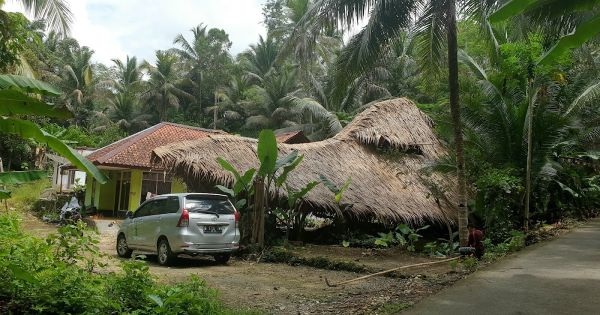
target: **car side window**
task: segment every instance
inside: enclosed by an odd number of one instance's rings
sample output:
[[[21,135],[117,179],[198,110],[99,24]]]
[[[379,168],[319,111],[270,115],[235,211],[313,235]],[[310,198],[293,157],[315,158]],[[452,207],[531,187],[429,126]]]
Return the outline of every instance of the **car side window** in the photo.
[[[179,198],[177,197],[170,197],[165,200],[164,208],[162,211],[162,213],[176,213],[178,212],[180,207]]]
[[[155,202],[156,204],[154,208],[153,206],[152,215],[163,214],[176,213],[179,209],[179,201],[177,197],[168,197],[168,198],[157,200]]]
[[[151,208],[153,208],[153,201],[152,201],[145,204],[136,211],[135,210],[134,217],[135,218],[137,218],[146,216],[150,215]]]

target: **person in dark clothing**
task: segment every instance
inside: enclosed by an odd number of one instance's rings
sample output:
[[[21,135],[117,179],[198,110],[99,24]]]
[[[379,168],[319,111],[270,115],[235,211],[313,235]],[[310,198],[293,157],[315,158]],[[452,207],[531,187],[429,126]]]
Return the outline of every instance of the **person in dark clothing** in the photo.
[[[469,224],[468,246],[474,248],[475,250],[474,254],[477,259],[481,259],[484,253],[484,246],[483,241],[484,237],[484,233],[480,230]]]

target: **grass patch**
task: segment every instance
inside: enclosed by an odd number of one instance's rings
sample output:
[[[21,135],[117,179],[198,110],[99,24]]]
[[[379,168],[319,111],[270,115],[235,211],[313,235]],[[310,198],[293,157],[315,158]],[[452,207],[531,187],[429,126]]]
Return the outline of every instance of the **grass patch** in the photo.
[[[7,190],[11,191],[11,197],[7,200],[9,208],[12,208],[19,211],[24,210],[30,210],[37,200],[43,191],[51,187],[50,181],[47,178],[42,180],[34,181],[29,183],[10,185],[7,186]]]
[[[308,258],[299,256],[284,248],[274,247],[267,250],[262,257],[262,261],[274,263],[284,263],[295,266],[302,265],[322,269],[344,271],[359,273],[372,272],[368,267],[353,262],[332,260],[324,257],[314,257]]]
[[[412,305],[408,303],[386,303],[378,309],[378,314],[388,315],[396,314],[411,307]]]

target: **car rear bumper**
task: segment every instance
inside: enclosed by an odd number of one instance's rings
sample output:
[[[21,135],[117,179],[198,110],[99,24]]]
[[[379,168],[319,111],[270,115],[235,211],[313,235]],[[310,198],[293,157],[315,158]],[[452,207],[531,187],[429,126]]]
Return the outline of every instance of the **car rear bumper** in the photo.
[[[206,249],[195,248],[191,249],[185,249],[180,253],[187,254],[213,254],[228,253],[232,253],[238,250],[238,248],[232,249],[234,248],[220,248],[216,249],[210,248],[212,249]]]
[[[229,253],[233,253],[239,249],[239,243],[221,244],[209,244],[187,243],[182,243],[179,247],[175,252],[179,253],[198,254],[206,254]]]

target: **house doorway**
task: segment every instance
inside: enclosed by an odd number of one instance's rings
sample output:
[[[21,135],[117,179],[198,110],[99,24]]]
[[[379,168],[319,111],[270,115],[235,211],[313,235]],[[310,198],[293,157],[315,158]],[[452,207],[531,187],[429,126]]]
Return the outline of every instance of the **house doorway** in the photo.
[[[113,215],[114,217],[118,213],[125,212],[129,210],[129,200],[131,181],[131,172],[127,171],[128,172],[121,172],[117,176],[116,184],[115,201]]]

